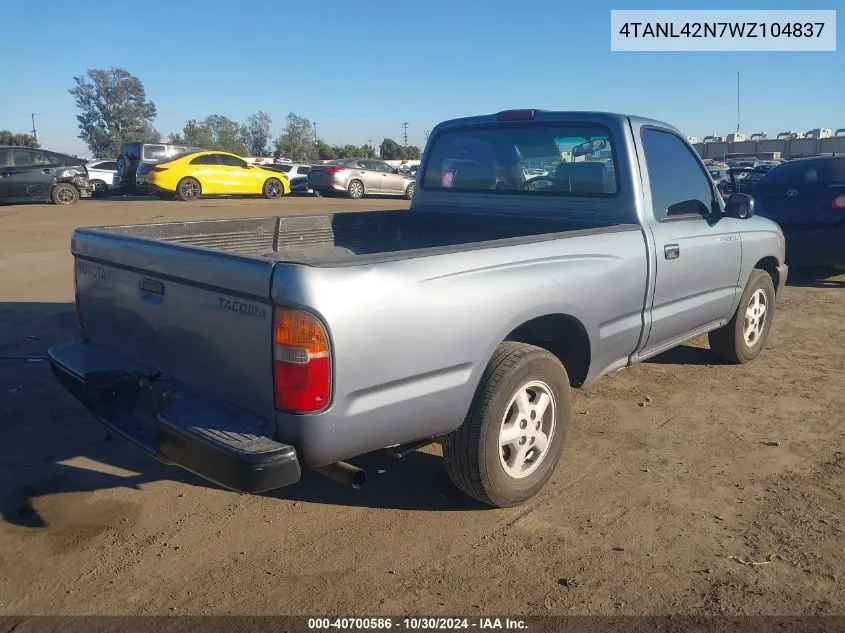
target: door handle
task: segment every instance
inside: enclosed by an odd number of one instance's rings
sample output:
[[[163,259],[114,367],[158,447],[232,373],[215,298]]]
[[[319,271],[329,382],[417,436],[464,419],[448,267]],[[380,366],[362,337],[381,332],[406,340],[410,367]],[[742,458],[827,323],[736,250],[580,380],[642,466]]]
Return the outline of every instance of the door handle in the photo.
[[[679,244],[668,244],[664,246],[664,251],[665,259],[670,260],[679,258],[680,254]]]
[[[53,170],[49,168],[46,168],[41,170],[43,174],[49,174],[53,173]]]

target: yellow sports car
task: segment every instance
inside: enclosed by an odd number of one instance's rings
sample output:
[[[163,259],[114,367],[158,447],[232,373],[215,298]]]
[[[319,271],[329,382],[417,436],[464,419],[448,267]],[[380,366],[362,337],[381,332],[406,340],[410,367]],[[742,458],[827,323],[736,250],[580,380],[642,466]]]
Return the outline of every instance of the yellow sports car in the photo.
[[[186,201],[196,200],[202,195],[245,195],[254,194],[273,199],[290,193],[290,182],[284,173],[248,163],[237,155],[220,151],[202,151],[181,155],[169,160],[156,163],[144,174],[139,174],[136,179],[140,185],[147,185],[166,195],[174,195],[181,200]]]

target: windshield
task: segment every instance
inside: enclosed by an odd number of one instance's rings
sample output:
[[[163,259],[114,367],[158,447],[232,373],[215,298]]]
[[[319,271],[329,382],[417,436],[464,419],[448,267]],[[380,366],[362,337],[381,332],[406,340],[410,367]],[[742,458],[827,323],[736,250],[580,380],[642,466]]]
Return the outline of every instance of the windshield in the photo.
[[[618,192],[618,184],[615,172],[612,141],[608,130],[597,126],[581,126],[533,123],[526,125],[503,125],[495,127],[448,130],[438,135],[428,153],[422,185],[424,189],[458,191],[480,191],[497,194],[537,194],[595,196],[611,196]]]

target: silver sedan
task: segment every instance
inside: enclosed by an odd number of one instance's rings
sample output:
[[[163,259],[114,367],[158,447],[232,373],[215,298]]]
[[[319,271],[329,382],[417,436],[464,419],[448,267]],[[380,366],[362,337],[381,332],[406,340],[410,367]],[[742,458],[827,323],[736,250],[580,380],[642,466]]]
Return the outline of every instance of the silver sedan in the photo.
[[[410,200],[414,195],[415,178],[398,170],[379,160],[363,158],[347,158],[313,166],[308,176],[309,187],[323,195],[342,193],[353,199],[359,199],[367,195],[401,195]]]

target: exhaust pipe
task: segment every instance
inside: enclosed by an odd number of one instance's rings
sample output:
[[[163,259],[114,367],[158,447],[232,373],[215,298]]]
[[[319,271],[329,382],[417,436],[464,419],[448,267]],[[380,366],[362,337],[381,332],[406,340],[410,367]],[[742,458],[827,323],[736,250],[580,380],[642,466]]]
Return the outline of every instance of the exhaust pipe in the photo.
[[[360,489],[364,487],[366,476],[365,471],[351,464],[344,462],[337,462],[326,466],[314,467],[313,470],[339,483],[346,485],[350,485],[356,489]]]

